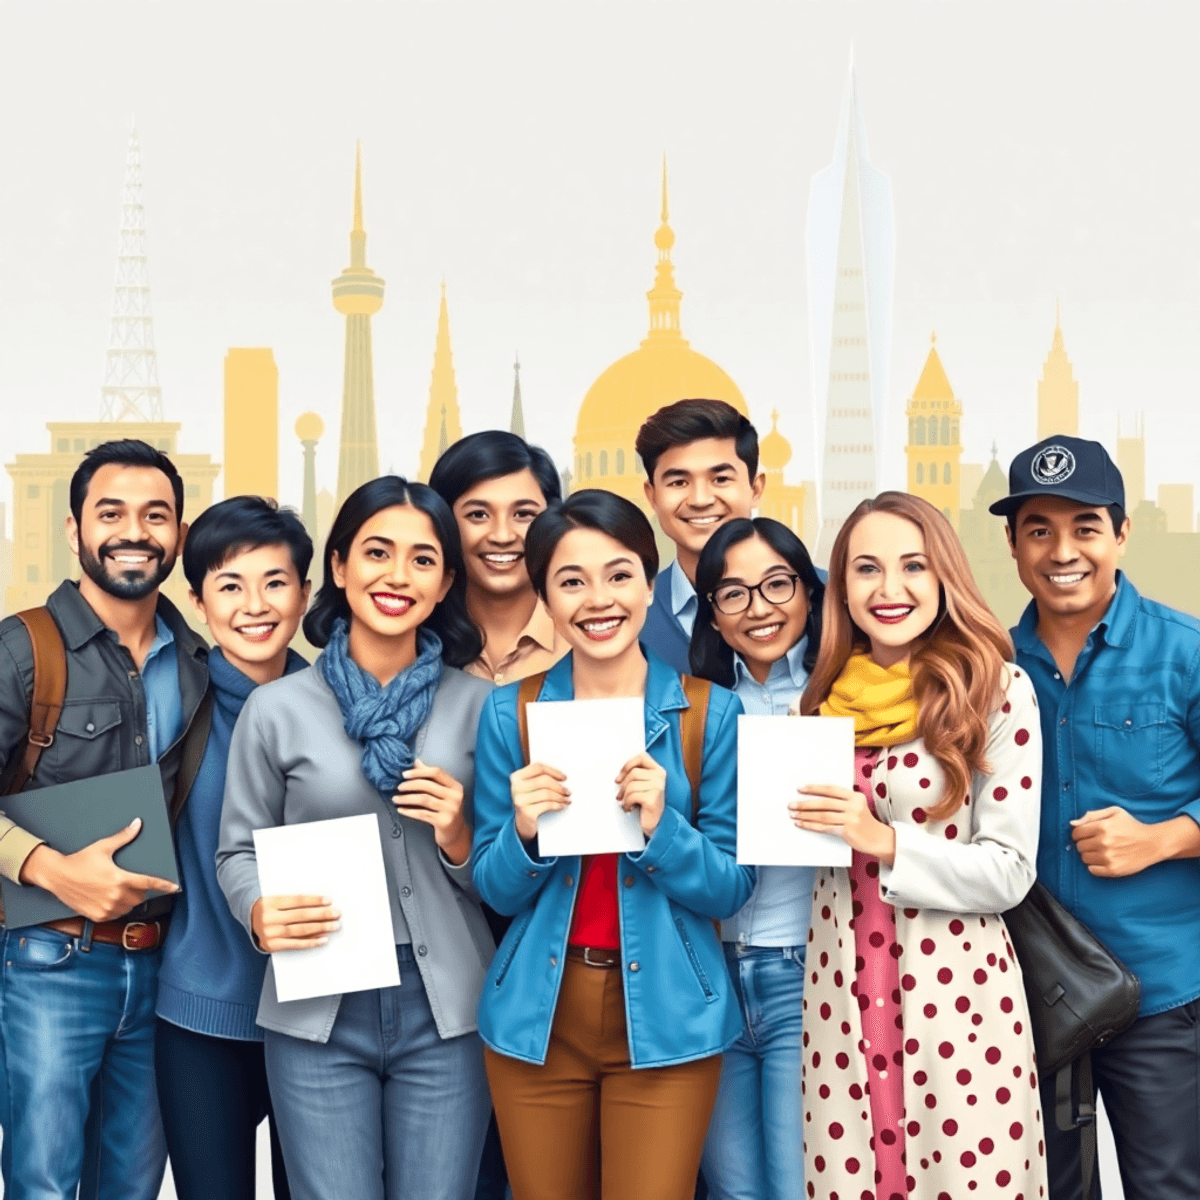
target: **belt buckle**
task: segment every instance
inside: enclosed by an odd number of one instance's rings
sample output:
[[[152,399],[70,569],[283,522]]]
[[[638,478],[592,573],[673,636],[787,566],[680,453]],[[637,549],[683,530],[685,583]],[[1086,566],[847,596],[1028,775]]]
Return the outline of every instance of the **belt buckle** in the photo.
[[[583,951],[583,960],[586,965],[593,967],[608,967],[613,964],[609,961],[602,960],[598,961],[594,961],[589,957],[593,948],[584,946]]]
[[[121,940],[121,946],[126,951],[136,951],[143,948],[129,943],[129,934],[131,929],[141,929],[148,928],[152,925],[157,928],[157,922],[150,922],[132,921],[127,923],[122,927]]]

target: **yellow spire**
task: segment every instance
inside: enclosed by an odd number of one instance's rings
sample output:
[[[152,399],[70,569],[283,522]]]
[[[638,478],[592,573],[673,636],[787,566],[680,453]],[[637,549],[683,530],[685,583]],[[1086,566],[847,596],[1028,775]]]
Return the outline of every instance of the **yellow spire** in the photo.
[[[445,279],[441,284],[441,293],[433,367],[418,474],[420,480],[426,483],[437,459],[444,450],[462,437],[462,431],[451,345]]]
[[[954,394],[935,346],[937,333],[932,333],[931,338],[931,347],[924,368],[912,395],[912,400],[955,400]]]
[[[353,226],[350,236],[351,250],[351,269],[363,269],[366,265],[365,258],[366,236],[363,219],[361,160],[361,142],[356,142],[356,151]]]
[[[680,327],[680,305],[682,293],[675,284],[671,254],[675,239],[669,220],[668,185],[666,157],[664,153],[662,175],[661,222],[654,239],[658,254],[654,287],[647,294],[650,310],[650,326],[647,340],[667,338],[683,343]]]
[[[1042,379],[1038,383],[1038,440],[1057,434],[1075,435],[1078,431],[1078,404],[1079,384],[1074,378],[1072,365],[1067,354],[1061,324],[1060,304],[1056,299],[1056,321],[1051,348],[1044,362]]]

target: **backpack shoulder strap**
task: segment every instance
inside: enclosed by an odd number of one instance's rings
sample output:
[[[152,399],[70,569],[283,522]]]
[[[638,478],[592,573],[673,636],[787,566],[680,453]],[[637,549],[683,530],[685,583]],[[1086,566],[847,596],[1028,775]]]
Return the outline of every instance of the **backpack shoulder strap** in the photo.
[[[699,809],[699,794],[702,770],[702,759],[709,700],[711,695],[711,682],[685,674],[680,679],[689,706],[680,712],[680,732],[684,763],[692,791],[692,825],[697,824]]]
[[[33,660],[33,685],[26,745],[18,766],[8,782],[7,795],[20,792],[32,776],[43,751],[53,743],[67,688],[67,655],[60,631],[48,608],[43,606],[18,612],[16,616],[25,626],[30,638]]]
[[[528,728],[526,708],[528,704],[536,702],[548,673],[544,671],[528,677],[520,681],[517,702],[517,713],[523,757],[527,765],[530,760]]]
[[[169,808],[169,815],[172,826],[177,823],[192,785],[197,775],[206,750],[212,722],[213,696],[211,686],[205,692],[185,736],[174,789]]]

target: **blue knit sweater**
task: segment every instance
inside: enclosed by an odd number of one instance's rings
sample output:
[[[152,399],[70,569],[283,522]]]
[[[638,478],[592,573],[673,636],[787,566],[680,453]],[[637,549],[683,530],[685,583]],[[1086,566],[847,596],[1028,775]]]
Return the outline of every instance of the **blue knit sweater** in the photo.
[[[231,914],[216,879],[215,862],[230,740],[237,717],[256,683],[230,664],[215,647],[207,660],[214,700],[211,729],[203,758],[175,833],[183,890],[176,903],[164,947],[158,982],[157,1015],[173,1024],[205,1035],[240,1040],[262,1040],[263,1032],[254,1022],[267,959],[251,945],[243,928]],[[289,650],[285,674],[309,667],[303,658]]]

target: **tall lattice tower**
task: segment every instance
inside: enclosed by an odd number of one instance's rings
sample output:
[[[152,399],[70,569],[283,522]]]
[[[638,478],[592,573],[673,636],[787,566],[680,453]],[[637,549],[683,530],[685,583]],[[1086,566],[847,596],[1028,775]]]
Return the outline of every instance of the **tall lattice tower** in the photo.
[[[361,146],[356,148],[353,230],[350,235],[351,263],[332,284],[334,308],[346,316],[344,376],[337,487],[337,505],[341,504],[353,490],[379,475],[373,379],[373,362],[370,318],[383,306],[384,282],[365,263],[366,233],[363,223],[361,171]]]
[[[442,284],[433,364],[427,412],[417,478],[423,482],[427,482],[437,460],[445,450],[463,437],[451,343],[445,280]]]
[[[159,422],[163,419],[151,314],[139,140],[135,127],[130,134],[127,153],[118,254],[109,346],[102,390],[101,421]]]

